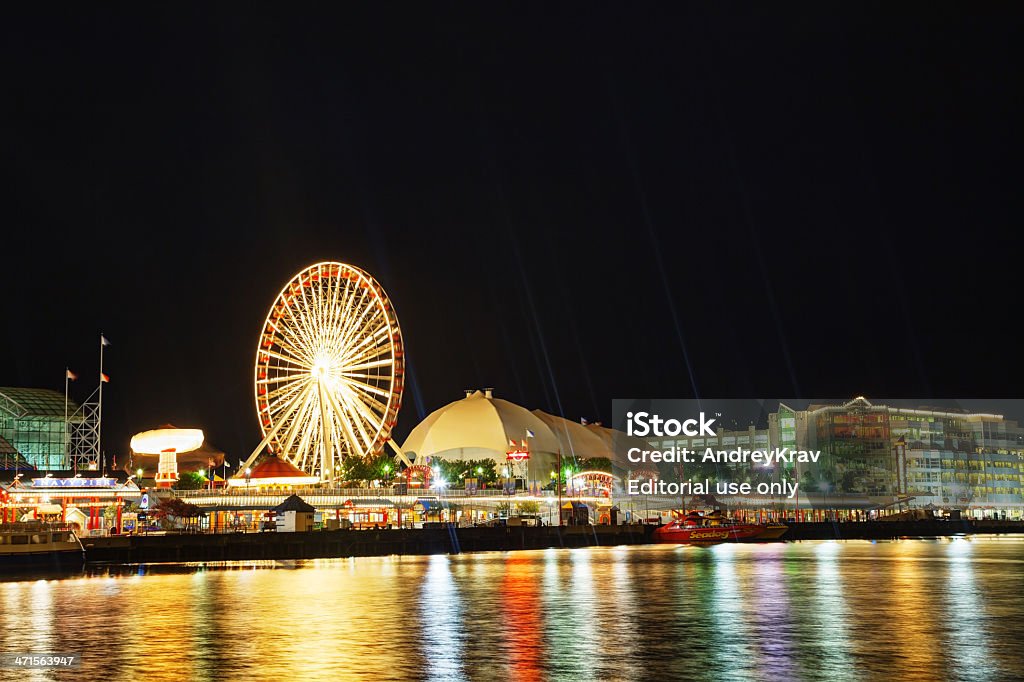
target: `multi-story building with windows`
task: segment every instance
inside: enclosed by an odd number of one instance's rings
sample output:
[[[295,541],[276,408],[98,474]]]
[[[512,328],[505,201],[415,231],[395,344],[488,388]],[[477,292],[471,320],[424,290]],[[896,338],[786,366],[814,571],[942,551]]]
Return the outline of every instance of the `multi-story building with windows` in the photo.
[[[65,421],[65,414],[75,415],[79,407],[69,401],[66,406],[64,394],[46,389],[2,387],[0,391],[0,443],[7,442],[8,464],[3,464],[4,455],[0,453],[0,466],[11,468],[25,463],[39,470],[60,470],[68,468],[68,428]]]
[[[822,450],[820,462],[797,473],[805,489],[834,493],[896,498],[911,497],[911,506],[955,507],[1009,511],[1016,516],[1024,506],[1024,431],[1017,421],[998,415],[943,408],[910,408],[873,404],[861,396],[844,404],[810,406],[801,412],[784,405],[769,418],[772,445]]]

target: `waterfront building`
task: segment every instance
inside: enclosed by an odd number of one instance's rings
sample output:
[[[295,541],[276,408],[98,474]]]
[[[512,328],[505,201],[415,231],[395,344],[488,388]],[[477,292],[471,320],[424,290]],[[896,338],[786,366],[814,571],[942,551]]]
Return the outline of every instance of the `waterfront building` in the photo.
[[[3,494],[0,506],[0,520],[5,522],[32,519],[45,519],[76,524],[80,532],[86,533],[121,528],[121,518],[124,505],[129,502],[138,504],[142,499],[142,492],[131,476],[127,476],[121,471],[108,476],[94,476],[72,475],[70,471],[62,474],[30,477],[25,474],[16,474],[11,480],[0,483],[0,490]],[[108,520],[103,513],[112,506],[114,510],[114,517]]]
[[[861,396],[839,405],[812,404],[805,410],[795,410],[784,404],[769,418],[772,445],[821,450],[822,456],[816,465],[806,465],[795,472],[805,490],[841,498],[847,495],[902,501],[913,507],[972,509],[976,516],[988,513],[1018,517],[1024,507],[1024,430],[1016,421],[997,414],[971,412],[955,408],[909,407],[874,404]]]
[[[68,457],[69,429],[65,420],[65,415],[76,415],[79,411],[79,406],[70,401],[66,403],[64,394],[48,389],[0,387],[0,458],[6,458],[3,469],[14,469],[14,462],[24,462],[38,470],[60,470],[70,468]],[[68,419],[81,421],[81,414]],[[20,458],[13,454],[12,450],[19,454]]]
[[[314,522],[315,508],[301,499],[298,495],[292,494],[280,504],[272,508],[276,521],[276,532],[302,532],[314,529]]]

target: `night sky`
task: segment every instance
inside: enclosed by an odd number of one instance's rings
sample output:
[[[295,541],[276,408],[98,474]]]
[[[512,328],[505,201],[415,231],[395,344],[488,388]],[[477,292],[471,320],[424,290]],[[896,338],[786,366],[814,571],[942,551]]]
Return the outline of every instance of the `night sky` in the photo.
[[[412,370],[398,429],[400,441],[423,415],[462,395],[462,389],[493,386],[500,397],[567,416],[610,420],[612,398],[713,396],[742,398],[791,396],[1020,397],[1024,371],[1020,359],[1022,92],[1022,6],[1014,3],[579,3],[519,3],[282,5],[266,11],[235,3],[102,4],[28,14],[5,10],[2,34],[2,308],[0,384],[62,389],[65,364],[82,376],[72,394],[82,400],[96,384],[99,332],[109,337],[104,436],[107,452],[127,453],[130,434],[165,423],[201,428],[234,461],[260,442],[251,385],[257,335],[274,296],[293,273],[320,259],[360,265],[382,281],[399,314]]]

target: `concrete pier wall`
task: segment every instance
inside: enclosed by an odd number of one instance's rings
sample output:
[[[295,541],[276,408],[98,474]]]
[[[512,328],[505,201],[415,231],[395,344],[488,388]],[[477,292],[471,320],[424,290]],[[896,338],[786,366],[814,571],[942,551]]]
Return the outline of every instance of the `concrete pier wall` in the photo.
[[[429,528],[423,529],[314,531],[297,533],[243,533],[162,535],[85,538],[83,542],[89,563],[191,562],[276,559],[281,560],[365,556],[408,555],[573,547],[649,544],[655,525],[624,525],[618,526]],[[792,523],[781,541],[840,539],[884,540],[905,537],[938,537],[962,535],[1024,533],[1024,523],[1009,521],[962,521],[853,522]]]
[[[631,525],[627,526],[604,526],[476,528],[455,528],[317,531],[294,533],[241,533],[83,538],[88,562],[132,563],[214,561],[264,559],[299,559],[406,554],[432,554],[476,551],[534,549],[561,547],[609,546],[648,543],[654,526]]]

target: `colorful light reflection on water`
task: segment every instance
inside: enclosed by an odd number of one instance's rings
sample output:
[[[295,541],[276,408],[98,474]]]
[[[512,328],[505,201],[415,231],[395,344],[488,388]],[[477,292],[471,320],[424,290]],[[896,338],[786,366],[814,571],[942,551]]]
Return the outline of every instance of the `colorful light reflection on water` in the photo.
[[[73,673],[36,672],[18,679],[515,679],[828,679],[1024,679],[1024,657],[1016,640],[1024,627],[1024,538],[923,541],[722,545],[710,548],[651,546],[433,556],[114,568],[61,579],[0,581],[0,650],[84,652],[84,668]]]

